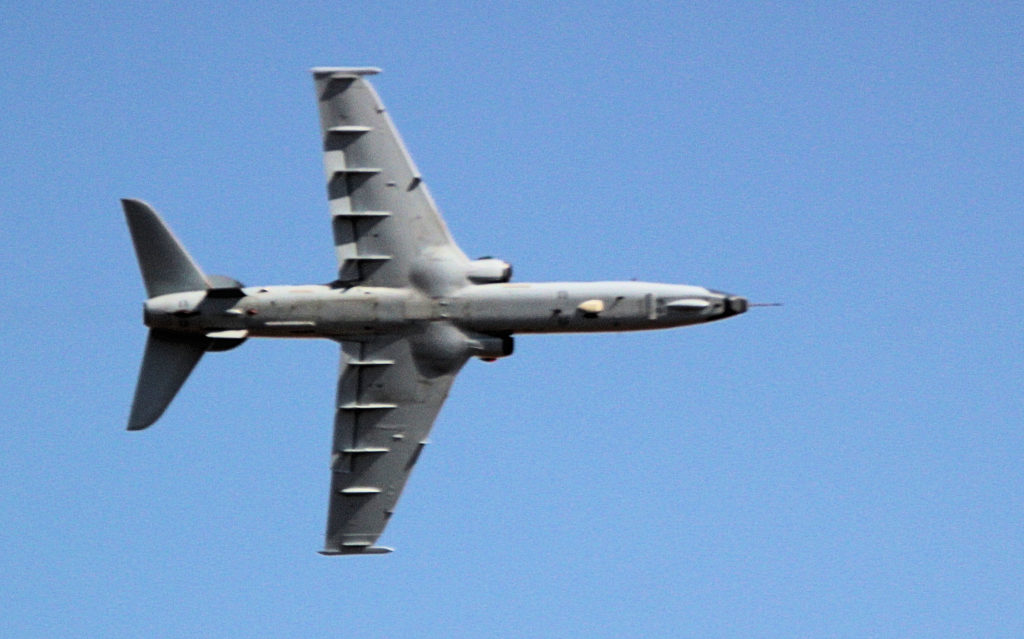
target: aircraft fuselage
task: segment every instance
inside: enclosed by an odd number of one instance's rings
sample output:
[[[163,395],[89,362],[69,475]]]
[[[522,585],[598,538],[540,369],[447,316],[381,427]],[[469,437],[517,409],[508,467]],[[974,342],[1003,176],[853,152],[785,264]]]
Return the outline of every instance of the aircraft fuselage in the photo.
[[[208,334],[219,331],[245,331],[248,337],[319,337],[336,339],[401,332],[403,327],[433,322],[450,324],[467,331],[486,334],[599,332],[658,329],[703,323],[736,315],[746,310],[746,299],[695,286],[627,281],[470,284],[445,296],[431,297],[413,288],[349,287],[318,285],[251,287],[241,289],[233,296],[208,296],[206,291],[182,292],[152,298],[145,303],[145,323],[152,328],[181,332]]]

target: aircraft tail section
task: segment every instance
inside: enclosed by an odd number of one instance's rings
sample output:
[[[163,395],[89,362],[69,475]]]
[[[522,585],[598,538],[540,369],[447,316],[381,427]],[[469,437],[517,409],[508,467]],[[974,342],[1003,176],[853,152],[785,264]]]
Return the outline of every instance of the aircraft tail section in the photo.
[[[152,207],[140,200],[123,199],[122,204],[132,238],[148,297],[154,297],[171,293],[208,289],[208,282],[202,271]]]
[[[155,210],[141,200],[123,199],[122,204],[148,297],[152,298],[175,293],[204,292],[203,303],[212,299],[214,306],[225,298],[240,298],[245,296],[242,283],[224,276],[206,276]],[[128,430],[141,430],[153,424],[165,411],[205,352],[230,350],[246,340],[246,330],[210,330],[203,334],[187,331],[178,332],[162,328],[150,330],[147,341],[128,424]]]
[[[153,424],[165,411],[208,347],[210,339],[197,335],[182,335],[155,330],[151,330],[148,337],[129,419],[128,430],[142,430]]]

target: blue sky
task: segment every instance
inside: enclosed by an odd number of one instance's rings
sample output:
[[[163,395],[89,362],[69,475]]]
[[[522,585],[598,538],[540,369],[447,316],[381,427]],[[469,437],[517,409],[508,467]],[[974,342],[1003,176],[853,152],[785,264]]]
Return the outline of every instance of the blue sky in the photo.
[[[1024,342],[1022,334],[1024,267],[1024,12],[1014,3],[771,3],[495,3],[251,3],[243,9],[172,3],[37,3],[2,6],[0,230],[3,294],[0,480],[0,635],[137,637],[423,636],[906,637],[1024,635]],[[146,331],[139,321],[143,292],[117,198],[142,197],[161,211],[204,268],[255,284],[325,282],[334,275],[310,66],[380,65],[375,82],[461,246],[471,255],[496,255],[515,264],[517,280],[641,279],[705,285],[787,305],[702,327],[648,334],[520,337],[515,356],[490,365],[472,361],[460,376],[383,541],[398,551],[382,558],[321,558],[337,348],[327,341],[256,341],[204,360],[160,423],[142,434],[123,431]]]

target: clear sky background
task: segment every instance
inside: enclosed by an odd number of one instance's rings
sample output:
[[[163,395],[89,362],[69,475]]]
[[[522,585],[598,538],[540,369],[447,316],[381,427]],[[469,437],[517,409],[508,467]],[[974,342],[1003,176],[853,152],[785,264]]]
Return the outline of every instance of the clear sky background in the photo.
[[[1024,9],[1017,3],[564,3],[265,2],[210,8],[207,3],[5,3],[0,10],[0,265],[4,319],[0,326],[0,635],[7,637],[485,637],[1024,637],[1024,301]],[[640,279],[706,285],[783,306],[696,328],[644,334],[519,337],[513,358],[464,368],[382,542],[398,549],[388,556],[322,558],[337,347],[328,341],[259,341],[206,357],[162,420],[145,433],[124,432],[145,335],[140,308],[144,294],[118,198],[141,197],[160,210],[205,270],[256,284],[327,282],[334,271],[310,66],[371,64],[385,69],[374,81],[460,243],[470,256],[495,255],[514,263],[518,280]]]

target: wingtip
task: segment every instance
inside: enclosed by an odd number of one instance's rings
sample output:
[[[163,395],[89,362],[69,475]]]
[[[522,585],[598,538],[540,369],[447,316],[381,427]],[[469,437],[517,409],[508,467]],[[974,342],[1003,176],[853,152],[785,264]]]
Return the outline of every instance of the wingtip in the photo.
[[[381,73],[382,69],[377,67],[314,67],[310,70],[315,76],[332,75],[373,75]]]
[[[343,549],[333,548],[328,548],[318,551],[318,554],[326,556],[355,555],[388,554],[394,551],[392,547],[371,545],[369,546],[357,546],[347,547]]]

